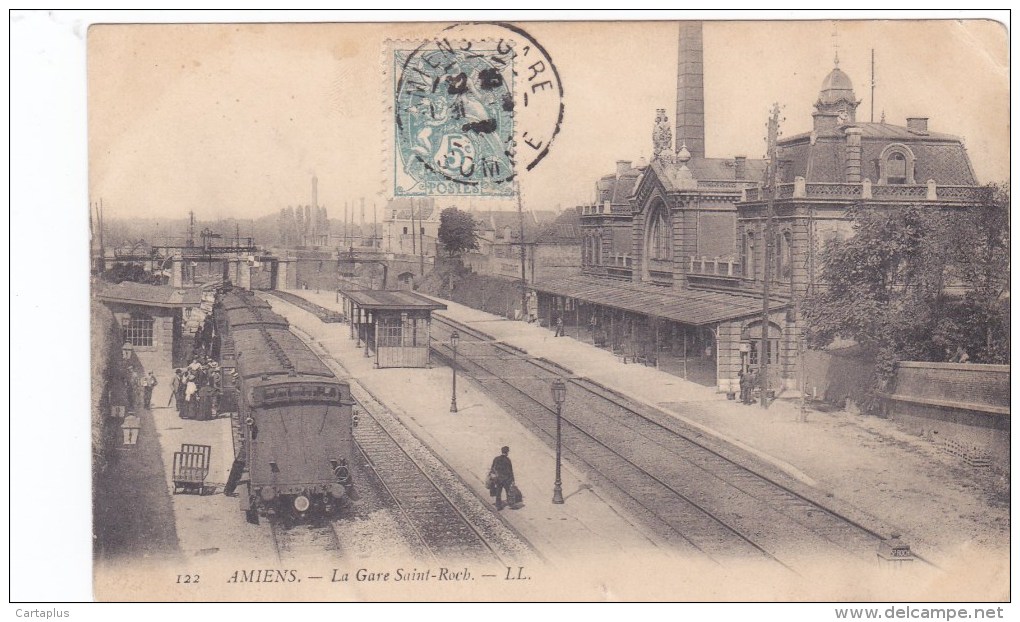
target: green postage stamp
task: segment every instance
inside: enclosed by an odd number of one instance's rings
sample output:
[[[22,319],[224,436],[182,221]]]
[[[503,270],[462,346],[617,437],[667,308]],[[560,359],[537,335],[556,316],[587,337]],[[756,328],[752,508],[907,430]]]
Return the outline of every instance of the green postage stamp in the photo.
[[[450,41],[443,39],[428,42],[412,49],[394,49],[392,53],[394,118],[393,123],[393,142],[394,196],[428,196],[459,195],[505,197],[513,195],[515,174],[514,139],[513,48],[505,42]]]

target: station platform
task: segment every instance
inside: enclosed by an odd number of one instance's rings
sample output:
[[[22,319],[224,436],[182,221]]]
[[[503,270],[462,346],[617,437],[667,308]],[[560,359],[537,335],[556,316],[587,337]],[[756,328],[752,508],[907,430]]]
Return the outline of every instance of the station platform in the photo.
[[[905,540],[941,566],[950,566],[978,559],[980,567],[1009,567],[1009,503],[996,498],[994,484],[984,472],[966,470],[922,438],[900,431],[892,420],[843,411],[823,412],[801,409],[799,400],[775,400],[768,409],[731,401],[715,390],[644,365],[626,364],[610,352],[566,336],[557,338],[550,328],[507,319],[438,298],[448,309],[436,313],[466,324],[535,357],[543,357],[638,401],[658,408],[709,434],[742,448],[829,496],[837,509],[860,513],[896,528]],[[458,471],[481,481],[500,445],[509,444],[525,495],[551,495],[549,447],[532,437],[471,384],[458,382],[458,402],[463,405],[460,415],[449,414],[450,370],[373,370],[366,359],[363,365],[354,364],[351,371],[403,409],[438,451],[450,454]],[[551,547],[570,548],[560,537],[581,538],[576,529],[546,532],[535,524],[560,520],[549,513],[537,518],[524,513],[510,517],[528,536],[548,541]],[[597,490],[581,490],[584,480],[568,469],[571,481],[563,490],[572,494],[563,508],[570,512],[585,499],[597,497]],[[349,357],[354,342],[347,337],[347,325],[339,324],[332,345]],[[337,308],[333,292],[293,292],[327,308]],[[606,507],[606,513],[625,515],[624,509]],[[580,525],[585,523],[580,513],[574,520]],[[589,537],[601,539],[594,530]],[[535,529],[526,532],[529,521]],[[543,502],[543,510],[554,507]]]

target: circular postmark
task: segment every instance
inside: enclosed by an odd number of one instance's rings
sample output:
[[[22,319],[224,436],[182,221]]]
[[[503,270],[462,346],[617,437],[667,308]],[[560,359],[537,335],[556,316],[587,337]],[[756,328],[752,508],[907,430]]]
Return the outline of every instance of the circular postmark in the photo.
[[[464,195],[507,197],[514,195],[517,176],[532,169],[546,156],[563,120],[563,89],[555,66],[545,49],[521,28],[503,23],[470,23],[450,25],[436,36],[416,46],[393,50],[394,158],[394,196]]]

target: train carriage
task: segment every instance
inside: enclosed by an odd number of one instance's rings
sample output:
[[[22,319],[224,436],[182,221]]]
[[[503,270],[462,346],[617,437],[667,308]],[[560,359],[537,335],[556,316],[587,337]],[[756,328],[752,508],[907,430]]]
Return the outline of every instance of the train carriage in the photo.
[[[310,514],[331,514],[338,510],[344,498],[352,493],[353,404],[348,383],[338,380],[332,372],[288,327],[286,320],[264,307],[244,304],[245,300],[263,302],[246,293],[232,292],[224,296],[220,311],[226,315],[225,333],[233,344],[239,388],[237,420],[240,446],[228,486],[238,485],[242,508],[250,521],[257,522],[259,516],[284,516],[300,518]]]

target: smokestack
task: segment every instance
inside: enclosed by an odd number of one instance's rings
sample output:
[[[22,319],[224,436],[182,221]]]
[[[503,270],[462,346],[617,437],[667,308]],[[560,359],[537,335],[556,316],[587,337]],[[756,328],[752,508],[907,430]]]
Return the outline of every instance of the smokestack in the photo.
[[[678,153],[685,144],[692,157],[705,158],[703,54],[702,21],[680,21],[679,30],[677,80],[675,149]]]
[[[317,177],[313,175],[312,182],[312,207],[316,209],[319,205],[317,195]]]

